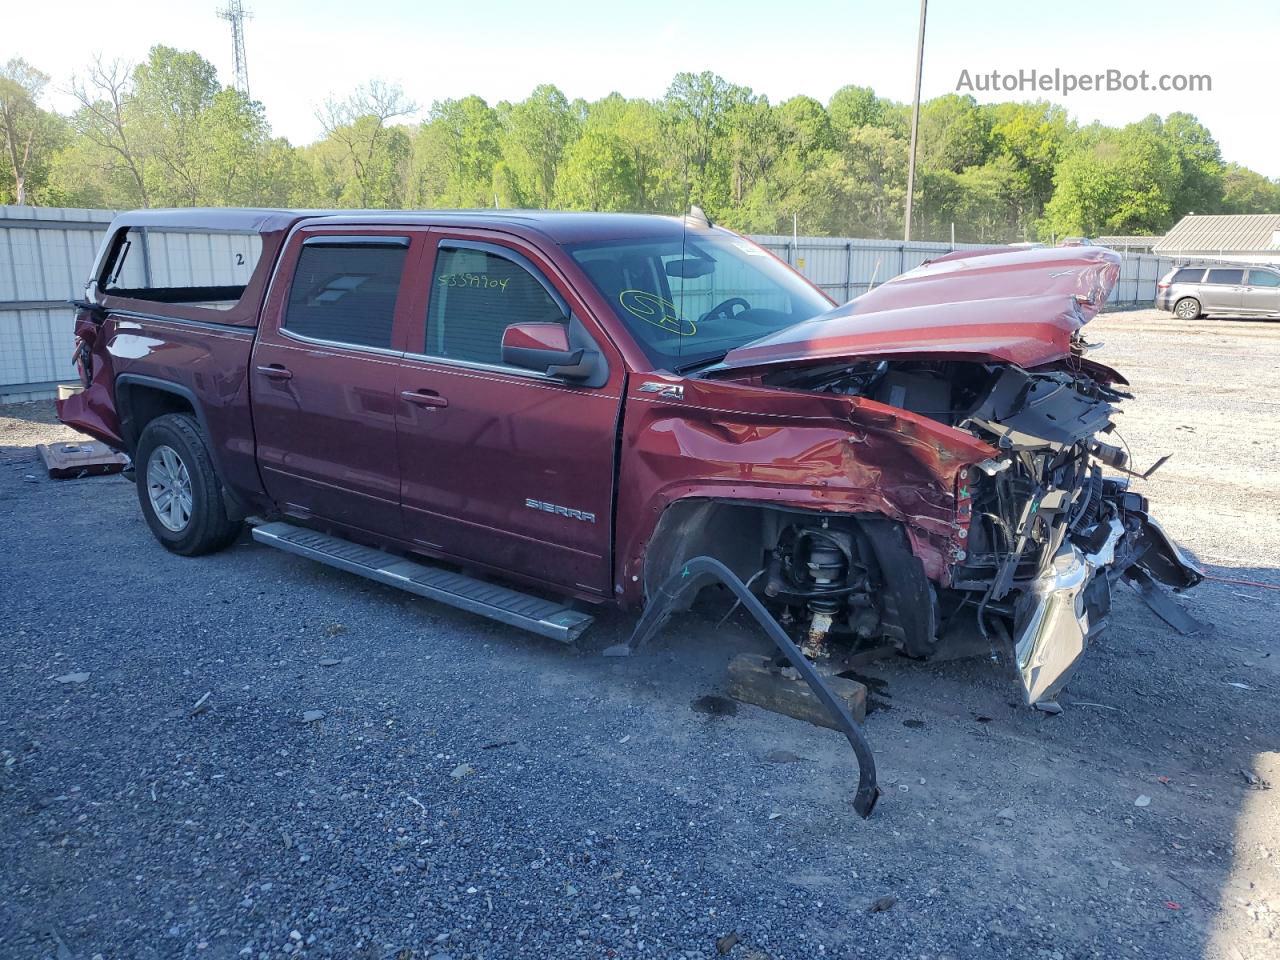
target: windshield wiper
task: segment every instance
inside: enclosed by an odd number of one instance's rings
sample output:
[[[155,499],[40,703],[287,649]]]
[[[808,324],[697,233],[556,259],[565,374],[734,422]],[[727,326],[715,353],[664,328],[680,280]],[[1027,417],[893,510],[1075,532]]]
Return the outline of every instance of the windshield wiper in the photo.
[[[711,366],[718,363],[724,359],[728,351],[704,357],[698,360],[672,367],[672,372],[678,374],[683,374],[698,369],[698,368]]]

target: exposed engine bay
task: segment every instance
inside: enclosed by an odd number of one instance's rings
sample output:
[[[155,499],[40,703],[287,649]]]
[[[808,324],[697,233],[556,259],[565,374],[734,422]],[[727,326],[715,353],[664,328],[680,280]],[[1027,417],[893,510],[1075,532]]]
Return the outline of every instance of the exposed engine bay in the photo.
[[[999,454],[962,472],[955,491],[957,536],[948,583],[931,583],[912,565],[890,526],[857,518],[832,518],[784,527],[766,567],[762,591],[807,656],[819,661],[886,638],[908,655],[923,658],[952,643],[1011,650],[1028,704],[1051,704],[1088,644],[1106,627],[1115,581],[1127,578],[1163,618],[1189,620],[1152,581],[1180,590],[1196,585],[1203,576],[1149,516],[1146,499],[1129,488],[1129,455],[1114,428],[1124,381],[1110,369],[1084,360],[1079,355],[1030,371],[1008,363],[969,360],[873,360],[770,371],[761,380],[766,386],[860,397],[915,413],[971,434],[995,448]]]

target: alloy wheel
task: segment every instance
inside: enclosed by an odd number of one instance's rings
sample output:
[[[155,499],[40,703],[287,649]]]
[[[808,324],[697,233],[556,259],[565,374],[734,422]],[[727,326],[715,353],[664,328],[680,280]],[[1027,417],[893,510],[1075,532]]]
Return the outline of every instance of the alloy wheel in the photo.
[[[190,523],[193,503],[191,481],[188,469],[176,451],[168,445],[160,445],[153,450],[148,460],[146,472],[147,488],[151,506],[157,518],[165,528],[175,533],[183,531]]]

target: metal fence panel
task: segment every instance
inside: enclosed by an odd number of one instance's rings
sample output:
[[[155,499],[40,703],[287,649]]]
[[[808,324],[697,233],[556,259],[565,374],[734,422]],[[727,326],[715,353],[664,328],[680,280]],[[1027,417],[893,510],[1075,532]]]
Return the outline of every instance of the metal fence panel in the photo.
[[[99,210],[0,206],[0,401],[52,396],[57,382],[76,378],[70,363],[74,340],[72,314],[66,302],[80,296],[115,211]],[[126,256],[118,283],[126,287],[163,286],[233,286],[246,284],[261,252],[261,238],[255,234],[225,234],[205,232],[147,231],[134,256]]]
[[[853,298],[894,276],[918,266],[926,260],[956,250],[986,248],[990,244],[954,244],[925,241],[898,242],[878,240],[760,235],[751,238],[798,270],[841,303]],[[1151,305],[1154,301],[1156,282],[1169,270],[1183,262],[1145,252],[1122,252],[1121,274],[1108,303],[1108,309],[1124,309]]]

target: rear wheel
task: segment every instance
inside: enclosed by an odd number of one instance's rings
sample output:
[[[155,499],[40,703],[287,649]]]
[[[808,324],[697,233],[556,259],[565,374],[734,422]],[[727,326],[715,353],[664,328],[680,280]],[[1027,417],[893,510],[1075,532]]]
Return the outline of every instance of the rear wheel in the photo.
[[[1194,320],[1201,316],[1201,305],[1199,301],[1192,297],[1187,297],[1178,301],[1174,308],[1174,312],[1177,317],[1184,320]]]
[[[167,414],[151,421],[144,430],[135,451],[136,487],[143,514],[153,534],[169,550],[180,555],[191,556],[217,551],[229,545],[239,533],[242,524],[228,517],[221,493],[221,484],[214,469],[207,443],[195,418],[187,414]]]

